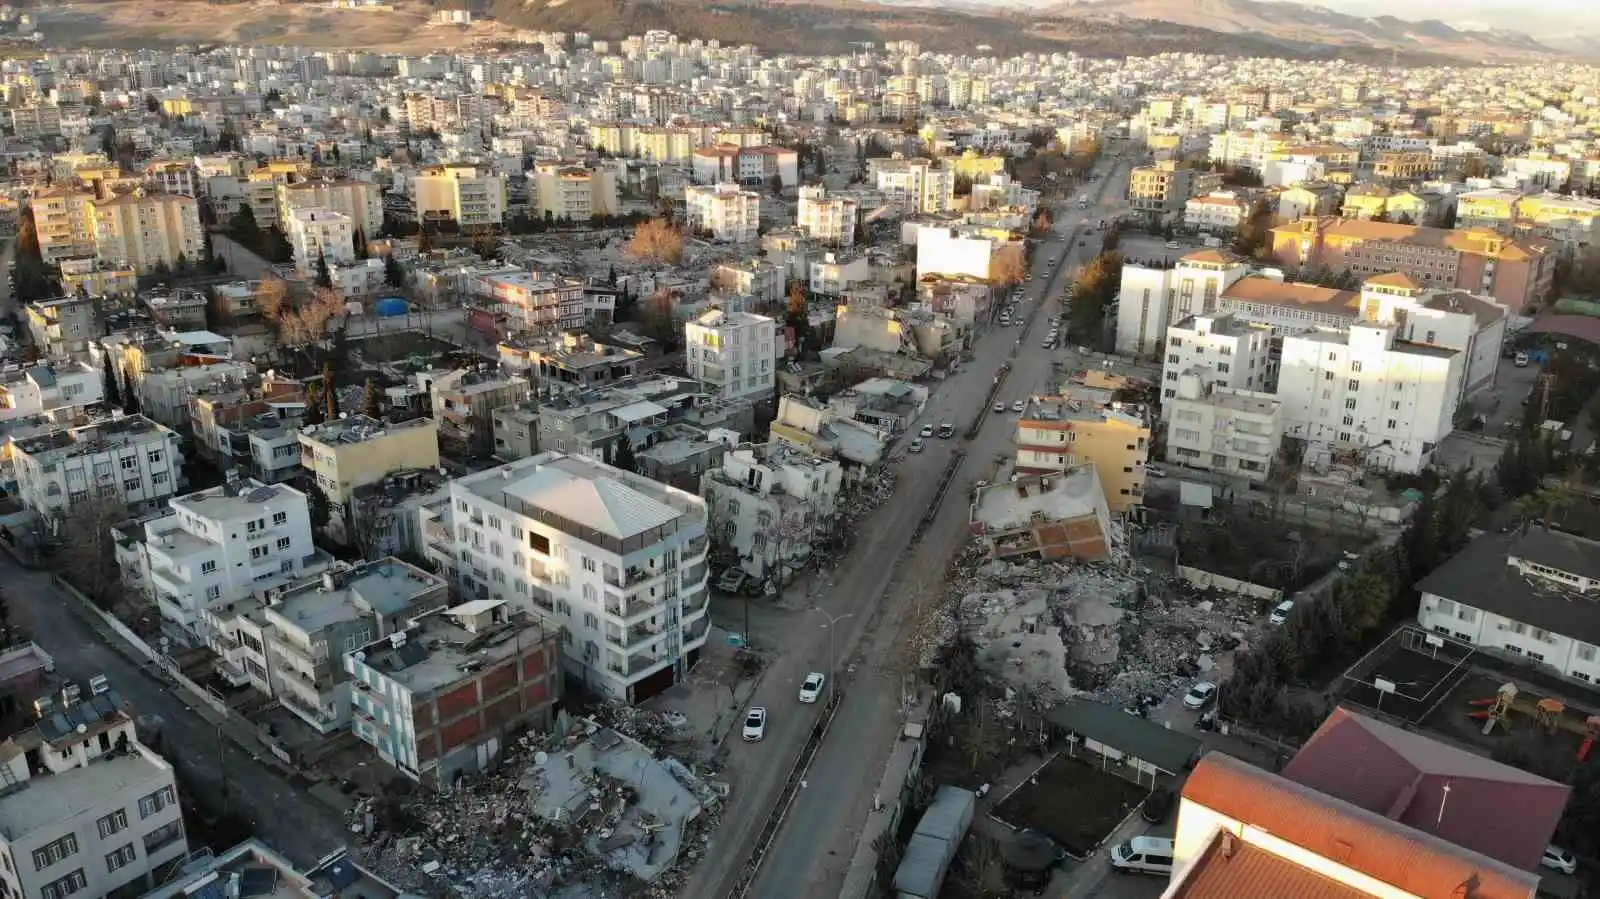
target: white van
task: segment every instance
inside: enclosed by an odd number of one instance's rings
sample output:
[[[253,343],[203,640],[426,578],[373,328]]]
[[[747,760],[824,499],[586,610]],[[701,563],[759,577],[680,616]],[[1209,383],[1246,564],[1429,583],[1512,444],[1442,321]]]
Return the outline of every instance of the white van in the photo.
[[[1113,870],[1170,876],[1173,870],[1173,841],[1169,839],[1141,836],[1113,848],[1109,855]]]

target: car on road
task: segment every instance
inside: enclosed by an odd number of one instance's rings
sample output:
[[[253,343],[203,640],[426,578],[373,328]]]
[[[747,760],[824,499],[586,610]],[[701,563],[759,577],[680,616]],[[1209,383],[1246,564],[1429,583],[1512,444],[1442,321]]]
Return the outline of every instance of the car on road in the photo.
[[[919,436],[923,438],[928,438],[934,436],[934,425],[928,424],[922,427],[919,432]]]
[[[1015,400],[1012,405],[1011,408],[1014,413],[1021,413],[1025,411],[1026,407],[1026,400]]]
[[[1173,250],[1180,249],[1182,245],[1177,241],[1167,241],[1164,248]]]
[[[1047,339],[1041,342],[1041,348],[1047,350],[1055,349],[1055,342],[1051,339]]]
[[[1173,869],[1173,840],[1144,836],[1140,836],[1114,847],[1110,854],[1110,862],[1113,870],[1125,873],[1145,873],[1170,877]]]
[[[767,710],[763,707],[753,707],[748,710],[742,732],[743,741],[750,742],[760,741],[764,736],[764,730],[767,719]]]
[[[1006,406],[1003,401],[997,401],[992,408],[993,413],[999,414],[1005,412]]]
[[[1195,710],[1203,709],[1214,699],[1218,688],[1215,683],[1207,681],[1197,681],[1183,697],[1183,705],[1186,709]]]
[[[1294,600],[1284,600],[1275,606],[1269,616],[1269,624],[1276,626],[1283,625],[1287,620],[1293,609],[1295,604]]]
[[[1525,352],[1517,352],[1513,358],[1513,365],[1520,368],[1528,366],[1530,361],[1529,355]]]
[[[825,676],[818,672],[810,672],[805,678],[799,692],[799,702],[804,703],[815,703],[821,694],[825,681]]]
[[[918,437],[912,439],[908,446],[908,452],[915,454],[924,452],[925,444],[922,438]]]
[[[1578,862],[1572,853],[1553,845],[1546,846],[1540,862],[1541,866],[1562,872],[1570,875],[1575,873]]]
[[[944,422],[939,425],[937,436],[941,439],[949,439],[955,435],[955,428],[953,424],[948,422]]]

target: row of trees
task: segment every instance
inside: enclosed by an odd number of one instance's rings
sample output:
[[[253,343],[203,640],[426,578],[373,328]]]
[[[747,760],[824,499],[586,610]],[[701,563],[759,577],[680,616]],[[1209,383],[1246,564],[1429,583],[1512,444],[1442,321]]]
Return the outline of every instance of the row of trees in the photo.
[[[1113,249],[1101,253],[1084,266],[1075,283],[1070,312],[1068,334],[1074,341],[1097,344],[1104,325],[1107,307],[1119,293],[1124,256]]]

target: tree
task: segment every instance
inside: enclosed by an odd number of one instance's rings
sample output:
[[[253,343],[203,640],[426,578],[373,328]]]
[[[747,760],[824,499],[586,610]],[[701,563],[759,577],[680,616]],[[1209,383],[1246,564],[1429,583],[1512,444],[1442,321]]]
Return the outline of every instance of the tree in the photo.
[[[768,180],[768,185],[771,192],[775,195],[781,195],[784,188],[784,183],[781,174],[774,172]]]
[[[161,108],[161,104],[153,94],[147,93],[144,97],[144,103],[148,112],[154,114],[159,112]]]
[[[633,258],[643,261],[676,266],[681,263],[683,256],[683,236],[681,231],[669,221],[659,218],[640,224],[624,249]]]
[[[1014,286],[1023,282],[1027,274],[1026,262],[1022,246],[1018,244],[1012,244],[991,255],[989,278],[991,285],[1002,288]]]
[[[384,257],[385,281],[390,287],[398,289],[403,287],[405,283],[405,272],[398,260],[392,254]]]
[[[262,242],[262,233],[251,207],[248,203],[242,203],[232,218],[229,228],[229,235],[238,243],[248,249],[254,251],[259,248]]]
[[[612,465],[618,469],[632,473],[638,473],[638,463],[631,440],[627,435],[623,433],[618,440],[615,446]]]
[[[676,309],[678,298],[677,292],[666,289],[658,289],[646,300],[642,316],[643,329],[647,335],[667,346],[676,346],[680,339],[679,330],[676,326]]]
[[[369,252],[366,237],[362,228],[356,228],[353,233],[352,240],[355,258],[363,260],[369,258]]]
[[[110,609],[121,594],[120,574],[115,560],[111,528],[129,517],[128,505],[114,487],[78,500],[48,521],[51,532],[59,542],[60,550],[53,560],[58,572],[98,607]]]
[[[419,231],[418,238],[418,254],[428,254],[433,248],[433,242],[431,233],[428,228],[424,227]]]
[[[324,417],[326,421],[336,421],[339,416],[339,405],[336,387],[330,363],[325,362],[322,369],[322,378],[321,382],[323,386],[322,396],[324,403]]]
[[[304,420],[306,425],[316,425],[324,422],[324,408],[319,382],[313,381],[307,383],[305,392],[306,396],[306,406]]]
[[[318,288],[328,289],[332,288],[332,279],[331,270],[325,254],[319,254],[317,259],[314,283]]]
[[[103,363],[103,384],[104,402],[114,406],[121,406],[120,388],[109,352],[105,357]]]
[[[123,409],[130,415],[139,413],[141,406],[138,390],[138,385],[130,370],[124,367],[122,374],[123,394]]]
[[[363,415],[376,419],[382,419],[382,395],[374,378],[369,377],[365,380],[362,407]]]

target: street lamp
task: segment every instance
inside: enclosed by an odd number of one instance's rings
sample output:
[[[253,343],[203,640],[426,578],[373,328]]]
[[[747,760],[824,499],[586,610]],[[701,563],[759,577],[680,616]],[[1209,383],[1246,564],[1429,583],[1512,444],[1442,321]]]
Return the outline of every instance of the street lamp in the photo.
[[[836,640],[835,635],[838,623],[854,616],[853,612],[836,616],[832,616],[818,606],[812,606],[809,611],[821,614],[827,619],[827,623],[821,626],[829,631],[829,674],[828,689],[833,692],[836,678]]]

